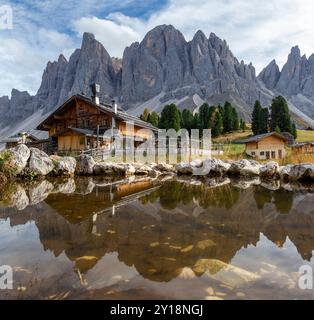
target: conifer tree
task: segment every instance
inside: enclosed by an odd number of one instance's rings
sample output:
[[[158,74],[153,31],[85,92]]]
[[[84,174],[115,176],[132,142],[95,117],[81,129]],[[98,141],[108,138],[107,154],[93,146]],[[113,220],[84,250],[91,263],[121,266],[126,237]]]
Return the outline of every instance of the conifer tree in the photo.
[[[259,134],[260,130],[260,116],[262,107],[261,106],[260,102],[257,100],[255,103],[252,115],[252,131],[254,135],[255,135]]]
[[[287,102],[284,97],[280,96],[277,97],[276,97],[272,100],[271,111],[271,130],[275,130],[277,126],[278,126],[281,132],[287,132],[292,133],[292,124],[288,106]]]
[[[224,133],[227,133],[232,131],[233,129],[233,113],[231,104],[227,101],[224,106],[223,117],[223,129]]]
[[[150,113],[150,110],[147,108],[145,108],[143,112],[140,116],[140,119],[147,122],[148,121],[148,117]]]
[[[175,104],[171,104],[165,106],[161,113],[160,124],[160,128],[163,129],[175,129],[176,131],[180,130],[181,126],[181,114],[179,110]]]
[[[295,140],[297,137],[297,131],[296,124],[294,123],[292,123],[292,131],[291,133],[293,136]]]
[[[193,129],[195,124],[194,122],[194,118],[193,114],[190,110],[186,109],[184,109],[182,113],[182,123],[181,127],[187,129],[190,133],[191,131],[191,129]]]
[[[237,112],[235,108],[233,106],[232,111],[232,117],[233,119],[232,130],[235,131],[239,130],[239,121]]]
[[[217,137],[221,135],[223,130],[223,119],[221,114],[218,109],[214,115],[214,122],[212,128],[212,135],[213,137]]]

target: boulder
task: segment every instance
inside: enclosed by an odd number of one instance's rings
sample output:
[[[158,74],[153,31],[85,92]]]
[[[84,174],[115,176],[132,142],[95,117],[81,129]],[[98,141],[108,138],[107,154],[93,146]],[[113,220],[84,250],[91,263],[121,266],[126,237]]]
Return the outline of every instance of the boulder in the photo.
[[[205,180],[205,185],[209,187],[210,188],[215,188],[230,184],[231,182],[232,181],[228,178],[226,177],[223,177],[219,178],[209,178]]]
[[[29,171],[37,175],[39,175],[44,176],[49,174],[54,168],[54,164],[53,162],[46,153],[36,148],[30,148],[31,156],[30,154],[29,165]]]
[[[146,165],[137,165],[139,166],[135,166],[135,175],[149,175],[153,170],[150,166]]]
[[[260,176],[263,178],[269,179],[274,177],[275,176],[279,173],[279,166],[277,162],[271,161],[266,164],[261,166],[260,169]]]
[[[236,181],[234,181],[233,186],[238,188],[241,189],[247,189],[253,186],[260,185],[261,183],[260,177],[254,177],[250,178],[247,179],[243,178],[242,178]]]
[[[162,173],[160,171],[153,169],[150,171],[149,171],[148,175],[150,176],[148,177],[155,178],[159,177]]]
[[[196,167],[197,168],[202,167],[203,163],[204,162],[200,159],[195,159],[191,161],[190,164],[192,167]]]
[[[230,167],[228,171],[231,175],[248,176],[255,176],[260,174],[260,169],[261,165],[256,161],[251,160],[251,161],[244,159],[243,160],[232,162]]]
[[[298,180],[305,181],[310,181],[314,180],[314,164],[310,163],[302,163],[304,164],[293,165],[289,165],[280,168],[280,176],[283,180],[298,181]]]
[[[20,144],[14,148],[9,150],[10,154],[10,164],[14,169],[16,174],[20,174],[25,168],[26,167],[31,153],[29,149],[26,145],[22,144]]]
[[[207,159],[203,161],[203,169],[205,174],[207,171],[207,174],[221,176],[225,175],[227,173],[231,166],[231,164],[222,160],[213,158],[214,159]]]
[[[28,191],[30,203],[32,205],[34,205],[41,202],[47,198],[50,192],[52,192],[54,188],[53,185],[53,184],[46,180],[42,180],[44,181],[36,182],[32,183],[30,186]]]
[[[112,168],[114,174],[117,175],[124,176],[126,172],[126,168],[127,169],[125,165],[123,164],[111,164],[111,168]]]
[[[93,173],[96,175],[113,175],[114,171],[113,170],[112,165],[104,162],[100,163],[96,163],[93,168]]]
[[[265,180],[261,182],[261,186],[266,189],[273,191],[279,190],[281,186],[280,180],[276,179],[272,179],[268,180]]]
[[[65,176],[70,176],[74,174],[76,167],[76,162],[75,158],[71,157],[62,157],[57,160],[55,164],[55,168],[54,171],[56,175]]]
[[[75,189],[76,194],[85,195],[92,193],[96,185],[93,179],[93,177],[87,177],[85,178],[81,178],[76,180],[76,191]]]
[[[130,164],[126,164],[124,167],[125,171],[125,176],[131,176],[135,174],[136,170],[134,166]]]
[[[76,171],[78,174],[85,175],[89,175],[93,174],[93,169],[96,163],[93,157],[88,155],[81,155],[78,160],[77,162],[77,166]]]
[[[16,187],[16,188],[12,194],[10,196],[10,201],[16,208],[18,211],[25,209],[29,204],[29,199],[24,188],[20,185],[18,184]]]
[[[76,188],[76,184],[74,179],[72,178],[67,178],[65,179],[60,181],[56,181],[56,182],[54,185],[53,193],[57,193],[70,194],[75,192]]]
[[[280,166],[279,169],[279,174],[281,179],[284,180],[289,180],[291,168],[294,166],[292,165],[288,165],[284,166]]]
[[[260,275],[230,264],[224,262],[216,259],[199,259],[193,267],[193,271],[194,271],[196,275],[202,275],[204,274],[212,279],[231,287],[239,287],[247,285],[250,283],[260,280]]]
[[[178,175],[192,175],[193,173],[193,166],[189,163],[184,163],[182,162],[178,164],[175,167],[175,169]]]
[[[174,172],[175,170],[174,166],[173,166],[169,164],[164,163],[160,163],[153,167],[153,168],[159,171],[164,173],[165,172]]]

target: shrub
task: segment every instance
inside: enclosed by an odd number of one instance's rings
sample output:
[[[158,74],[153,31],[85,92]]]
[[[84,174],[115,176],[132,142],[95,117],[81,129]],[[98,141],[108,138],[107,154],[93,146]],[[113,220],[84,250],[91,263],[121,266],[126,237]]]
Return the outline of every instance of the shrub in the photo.
[[[0,171],[4,173],[6,176],[11,177],[16,176],[16,169],[14,165],[12,164],[11,160],[12,154],[7,150],[6,150],[0,153]]]

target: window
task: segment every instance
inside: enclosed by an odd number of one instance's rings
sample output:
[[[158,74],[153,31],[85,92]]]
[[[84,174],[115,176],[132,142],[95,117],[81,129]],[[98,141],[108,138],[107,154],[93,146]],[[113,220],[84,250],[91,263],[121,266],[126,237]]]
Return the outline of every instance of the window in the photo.
[[[254,156],[255,156],[256,153],[255,152],[251,152],[251,155]]]
[[[277,152],[273,151],[271,153],[271,158],[276,158],[276,153]]]
[[[260,153],[260,156],[264,156],[265,154],[264,150],[263,152],[262,150]]]
[[[86,128],[90,127],[90,120],[88,119],[84,120],[83,121],[83,126]]]
[[[85,137],[81,137],[80,140],[80,145],[85,145]]]
[[[104,127],[108,127],[109,125],[109,120],[107,119],[102,119],[102,121],[101,125]]]

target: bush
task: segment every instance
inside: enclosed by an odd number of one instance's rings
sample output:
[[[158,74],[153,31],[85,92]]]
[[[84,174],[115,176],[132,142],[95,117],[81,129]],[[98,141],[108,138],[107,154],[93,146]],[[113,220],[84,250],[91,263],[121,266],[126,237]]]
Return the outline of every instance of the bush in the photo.
[[[5,175],[3,174],[5,173],[0,172],[0,190],[2,189],[7,182],[7,179]]]
[[[14,165],[12,165],[11,160],[12,154],[7,150],[6,150],[0,153],[0,172],[3,172],[6,176],[11,177],[16,176],[16,169]]]

